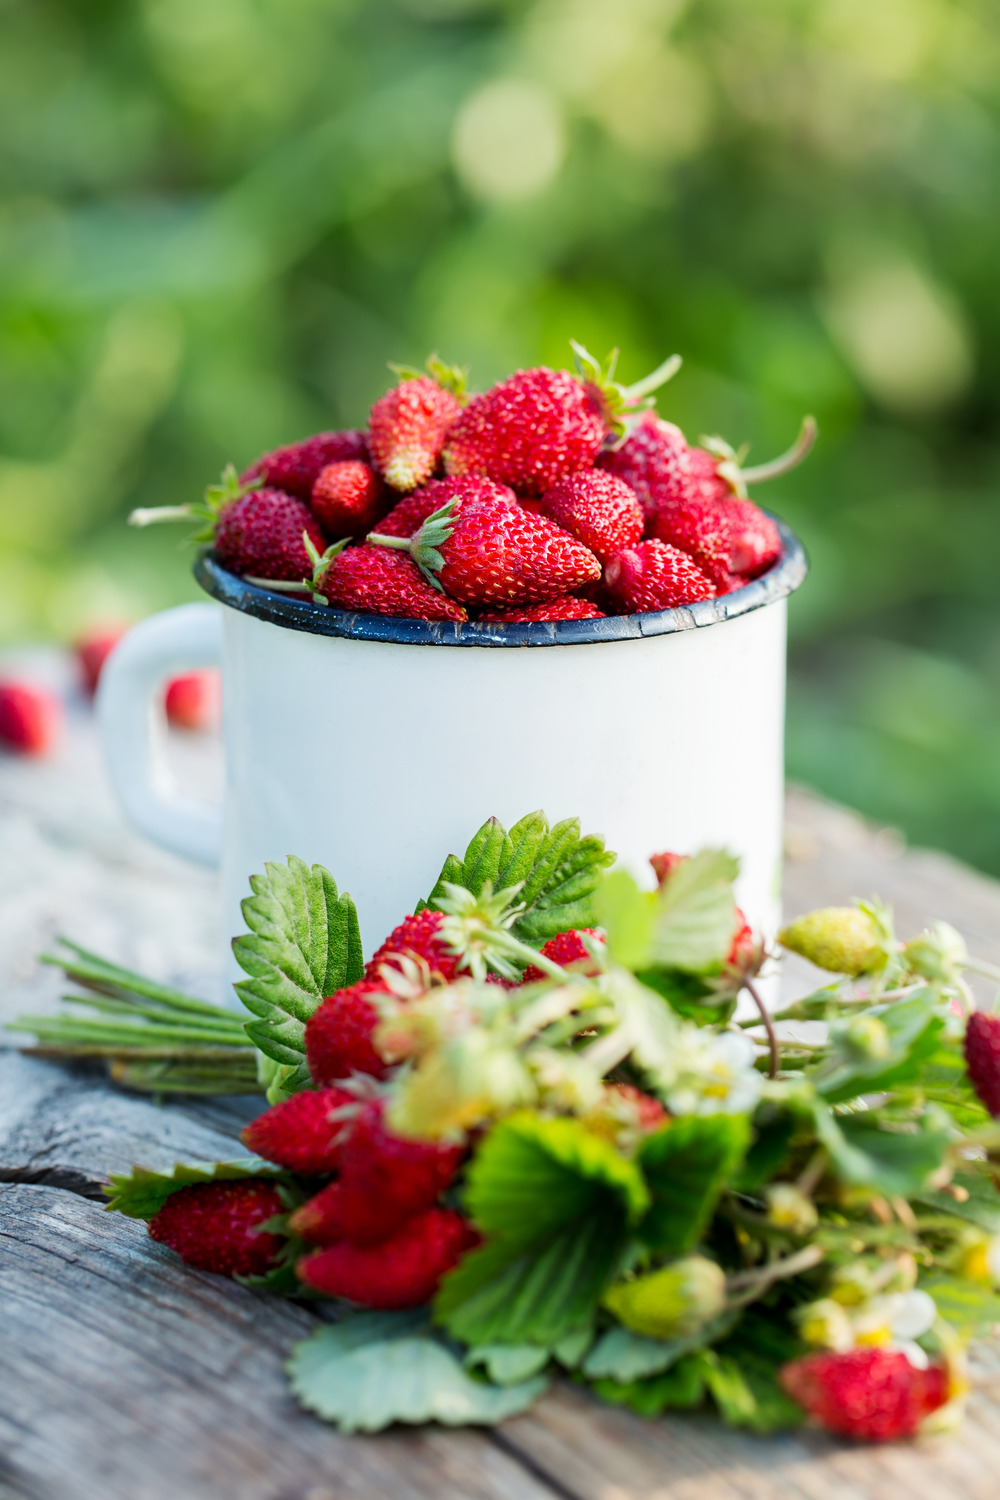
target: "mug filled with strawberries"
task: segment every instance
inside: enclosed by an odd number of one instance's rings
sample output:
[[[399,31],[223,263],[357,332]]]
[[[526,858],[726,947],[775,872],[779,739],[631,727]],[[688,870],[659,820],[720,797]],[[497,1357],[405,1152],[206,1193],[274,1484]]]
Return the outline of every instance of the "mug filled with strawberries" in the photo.
[[[680,367],[676,356],[631,388],[615,381],[615,355],[602,365],[574,344],[575,370],[520,370],[483,393],[468,394],[465,373],[430,357],[425,371],[405,370],[371,409],[366,430],[324,432],[265,455],[240,473],[231,467],[200,503],[133,512],[132,522],[200,521],[197,579],[223,607],[190,605],[142,623],[113,654],[101,684],[102,724],[114,782],[128,814],[144,831],[183,854],[223,864],[228,932],[249,872],[291,849],[340,870],[378,928],[415,872],[421,850],[491,808],[502,818],[527,805],[580,808],[628,859],[641,860],[651,821],[683,848],[726,842],[743,858],[741,898],[757,926],[772,930],[778,916],[786,598],[806,576],[805,555],[791,531],[750,499],[747,486],[785,472],[805,457],[816,433],[811,418],[782,458],[750,469],[720,438],[695,446],[654,408],[654,394]],[[223,809],[193,805],[158,776],[147,708],[168,674],[222,661],[227,775]]]

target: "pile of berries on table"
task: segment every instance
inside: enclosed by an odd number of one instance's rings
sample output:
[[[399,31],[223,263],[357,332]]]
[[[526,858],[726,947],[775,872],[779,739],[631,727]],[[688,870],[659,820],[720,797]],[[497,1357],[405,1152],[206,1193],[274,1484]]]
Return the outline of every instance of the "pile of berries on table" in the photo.
[[[464,373],[429,358],[426,373],[409,372],[371,408],[367,431],[324,432],[266,455],[211,495],[208,509],[187,508],[209,520],[216,556],[225,568],[260,585],[290,592],[306,587],[313,597],[339,609],[432,620],[502,622],[588,619],[674,608],[729,593],[769,570],[782,554],[777,526],[746,496],[745,479],[769,477],[801,458],[811,439],[811,426],[784,461],[741,472],[737,455],[718,439],[698,448],[648,405],[647,392],[676,369],[676,359],[631,389],[613,381],[614,355],[603,368],[576,345],[578,373],[542,367],[518,372],[481,394],[466,396]]]

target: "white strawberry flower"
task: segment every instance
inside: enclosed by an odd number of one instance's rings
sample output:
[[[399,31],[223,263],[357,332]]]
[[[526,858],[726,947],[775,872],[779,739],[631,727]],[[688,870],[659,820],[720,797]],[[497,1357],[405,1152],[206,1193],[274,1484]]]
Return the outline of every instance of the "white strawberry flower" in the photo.
[[[681,1027],[671,1059],[676,1077],[664,1096],[667,1107],[673,1115],[743,1114],[751,1112],[759,1101],[763,1079],[754,1067],[755,1046],[748,1036],[737,1032],[714,1033],[708,1029],[690,1025]]]
[[[851,1319],[856,1343],[891,1348],[903,1353],[915,1368],[926,1369],[929,1363],[927,1354],[916,1341],[931,1329],[938,1316],[935,1302],[927,1292],[916,1289],[873,1298]]]

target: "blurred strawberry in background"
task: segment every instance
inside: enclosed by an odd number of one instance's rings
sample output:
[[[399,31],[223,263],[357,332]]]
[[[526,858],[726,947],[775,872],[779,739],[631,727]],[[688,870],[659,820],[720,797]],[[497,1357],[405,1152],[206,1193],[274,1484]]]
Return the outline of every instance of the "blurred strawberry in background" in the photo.
[[[172,727],[185,730],[204,732],[217,728],[221,719],[221,676],[217,669],[202,669],[175,677],[166,685],[165,708],[168,721]],[[87,696],[92,699],[95,695],[105,661],[131,626],[123,623],[95,625],[77,640],[75,649],[82,685]]]
[[[55,695],[43,688],[22,681],[0,680],[0,746],[16,753],[32,756],[44,756],[51,751],[61,731],[63,718],[62,704]]]

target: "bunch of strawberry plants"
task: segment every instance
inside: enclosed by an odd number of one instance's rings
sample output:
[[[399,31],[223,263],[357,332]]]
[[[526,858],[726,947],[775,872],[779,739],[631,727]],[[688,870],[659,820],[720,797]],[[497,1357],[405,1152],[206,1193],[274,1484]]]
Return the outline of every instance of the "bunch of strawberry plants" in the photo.
[[[110,1207],[148,1221],[150,1234],[197,1269],[238,1277],[277,1294],[314,1299],[327,1313],[320,1330],[294,1350],[288,1372],[301,1403],[347,1430],[377,1430],[395,1421],[492,1422],[528,1407],[559,1373],[647,1416],[712,1403],[725,1421],[765,1432],[809,1419],[850,1438],[885,1441],[955,1424],[962,1410],[967,1342],[1000,1318],[1000,1015],[974,1008],[968,974],[1000,975],[969,956],[959,933],[942,922],[904,943],[877,902],[811,912],[786,928],[778,941],[828,972],[828,983],[772,1016],[758,977],[770,959],[733,900],[736,861],[722,851],[653,856],[658,888],[644,891],[596,839],[533,814],[508,831],[492,819],[365,963],[353,904],[324,869],[292,859],[254,878],[235,952],[248,976],[237,985],[265,1072],[270,1105],[243,1133],[251,1158],[112,1178]],[[97,987],[99,960],[75,960]]]
[[[781,556],[782,543],[775,523],[748,498],[746,484],[781,474],[805,457],[816,431],[808,418],[793,449],[772,463],[748,469],[720,438],[691,447],[678,427],[655,415],[651,394],[678,370],[676,355],[634,387],[614,381],[617,350],[603,366],[575,343],[576,372],[544,368],[518,372],[481,394],[467,395],[465,373],[431,356],[424,372],[399,369],[400,381],[372,406],[366,431],[324,432],[263,456],[240,476],[231,467],[200,504],[133,512],[134,524],[197,517],[221,564],[254,584],[349,610],[394,616],[492,623],[584,619],[673,608],[729,593],[767,572]]]

